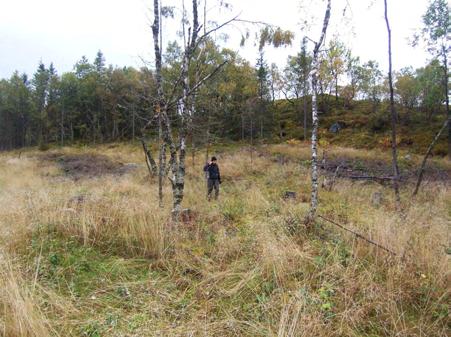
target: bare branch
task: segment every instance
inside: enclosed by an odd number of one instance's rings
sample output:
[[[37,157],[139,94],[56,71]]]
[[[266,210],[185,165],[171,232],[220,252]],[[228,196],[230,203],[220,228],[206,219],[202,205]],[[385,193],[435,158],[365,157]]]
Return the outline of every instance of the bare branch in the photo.
[[[422,162],[421,166],[419,170],[417,183],[416,184],[415,189],[411,197],[415,197],[417,194],[422,181],[425,167],[427,161],[431,153],[433,148],[440,137],[442,133],[446,128],[448,126],[449,120],[447,118],[439,131],[436,135],[433,140],[429,146],[427,151]]]
[[[202,79],[193,87],[189,89],[186,93],[187,96],[190,96],[198,90],[202,85],[216,74],[224,65],[228,63],[228,61],[226,60],[214,69],[212,72],[207,75]],[[168,109],[174,107],[182,98],[182,96],[180,96],[168,103],[166,106]]]
[[[380,249],[385,251],[395,256],[397,255],[396,253],[389,249],[383,246],[376,242],[371,240],[356,232],[352,230],[347,228],[342,225],[319,214],[318,213],[318,217],[338,227],[355,235],[356,237],[361,239],[375,246]]]

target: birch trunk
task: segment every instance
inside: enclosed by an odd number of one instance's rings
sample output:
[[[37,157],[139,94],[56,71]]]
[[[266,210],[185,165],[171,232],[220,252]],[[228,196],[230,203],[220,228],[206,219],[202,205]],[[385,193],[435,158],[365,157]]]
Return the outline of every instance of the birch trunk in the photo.
[[[165,175],[166,177],[165,171],[166,173],[166,145],[164,142],[163,137],[162,118],[161,113],[160,111],[158,120],[159,124],[159,162],[158,167],[159,165],[158,174],[158,185],[159,205],[161,209],[163,206],[163,182]]]
[[[448,121],[448,159],[451,160],[451,116],[449,108],[449,84],[448,67],[448,63],[446,46],[443,46],[443,63],[444,77],[445,97],[446,109]]]
[[[189,93],[191,88],[189,74],[189,68],[198,40],[199,27],[198,14],[198,9],[197,0],[192,0],[193,25],[189,32],[188,40],[185,47],[185,50],[182,62],[182,79],[183,92],[181,112],[181,124],[179,128],[179,148],[178,159],[175,145],[171,151],[171,166],[173,176],[171,180],[173,193],[173,208],[172,213],[175,220],[178,220],[180,213],[182,209],[181,205],[184,197],[185,175],[186,147],[186,142],[188,127],[192,117],[192,112],[190,107],[194,106],[194,97],[191,102]]]
[[[305,90],[304,89],[303,104],[303,124],[304,128],[303,132],[304,140],[305,142],[307,139],[307,94]]]
[[[157,95],[155,106],[155,113],[158,117],[159,131],[159,165],[158,176],[159,206],[163,208],[163,181],[165,169],[165,145],[163,142],[163,136],[162,121],[163,117],[162,112],[163,99],[162,76],[161,77],[162,59],[160,44],[161,33],[160,30],[161,25],[160,10],[160,5],[159,0],[154,0],[154,22],[152,26],[153,39],[154,43],[155,63],[155,72]]]
[[[331,14],[331,0],[328,0],[320,39],[315,44],[313,55],[311,76],[312,96],[312,135],[311,142],[312,153],[311,176],[311,199],[310,210],[305,223],[310,224],[314,221],[316,215],[318,204],[318,152],[317,148],[318,144],[318,128],[319,122],[318,117],[317,94],[317,90],[318,80],[317,76],[319,65],[318,60],[321,46],[323,45],[329,22]]]

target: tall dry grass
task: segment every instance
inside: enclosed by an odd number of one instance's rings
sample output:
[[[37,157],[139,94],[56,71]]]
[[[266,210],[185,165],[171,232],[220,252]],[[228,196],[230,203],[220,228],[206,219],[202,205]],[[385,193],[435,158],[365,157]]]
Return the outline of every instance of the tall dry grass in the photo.
[[[448,245],[450,190],[448,184],[428,183],[415,201],[409,201],[409,189],[403,189],[404,212],[401,216],[396,212],[390,187],[338,179],[333,191],[320,190],[320,213],[329,217],[397,252],[395,258],[320,220],[313,231],[302,230],[301,222],[308,210],[309,168],[301,162],[309,159],[309,146],[274,145],[257,149],[251,161],[248,149],[234,149],[218,154],[223,177],[219,202],[206,203],[202,163],[188,163],[185,205],[193,211],[193,222],[175,226],[169,222],[171,189],[165,185],[165,209],[158,208],[156,181],[149,180],[144,164],[122,176],[103,176],[75,181],[61,172],[55,163],[40,161],[38,153],[28,152],[19,159],[10,154],[0,156],[0,243],[5,252],[16,257],[17,266],[2,269],[2,304],[10,309],[1,324],[10,327],[9,337],[37,331],[41,337],[65,330],[69,336],[81,335],[76,326],[90,325],[88,331],[95,331],[90,322],[94,320],[102,327],[114,312],[124,323],[113,328],[104,326],[101,335],[232,336],[446,336],[449,263],[445,250]],[[125,308],[106,297],[97,303],[98,294],[115,295],[110,281],[88,298],[68,297],[40,280],[35,250],[32,261],[27,261],[32,241],[45,242],[50,232],[57,234],[58,240],[76,240],[81,246],[93,248],[105,256],[120,259],[146,259],[151,276],[143,281],[119,284],[133,295]],[[142,154],[139,147],[120,145],[116,147],[101,146],[91,149],[61,149],[70,154],[101,153],[123,163],[142,163]],[[374,152],[332,147],[331,156],[344,156],[363,160],[386,155]],[[299,199],[285,202],[281,197],[286,190],[297,191]],[[373,205],[371,195],[378,191],[385,196],[380,205]],[[43,298],[53,298],[51,307],[42,311]],[[81,313],[96,302],[96,311],[91,309],[89,318]],[[296,159],[286,163],[277,158],[281,155]],[[36,291],[29,292],[36,276]],[[301,228],[293,235],[294,227]]]
[[[27,287],[26,283],[17,270],[13,266],[10,258],[3,251],[0,256],[0,331],[2,336],[9,337],[43,337],[54,336],[48,321],[40,309],[40,304],[34,296],[33,287]]]

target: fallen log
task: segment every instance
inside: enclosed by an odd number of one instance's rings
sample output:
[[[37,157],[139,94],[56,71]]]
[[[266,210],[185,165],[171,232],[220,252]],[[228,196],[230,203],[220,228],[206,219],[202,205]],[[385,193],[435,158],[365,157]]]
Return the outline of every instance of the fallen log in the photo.
[[[394,177],[387,177],[369,176],[343,176],[346,178],[358,180],[375,180],[390,181],[394,179]]]

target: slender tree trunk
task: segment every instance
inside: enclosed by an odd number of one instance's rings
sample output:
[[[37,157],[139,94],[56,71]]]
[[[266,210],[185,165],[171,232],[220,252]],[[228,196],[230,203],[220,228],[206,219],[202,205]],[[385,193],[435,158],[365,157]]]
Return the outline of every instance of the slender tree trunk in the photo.
[[[303,102],[303,131],[304,141],[308,140],[307,139],[307,96],[305,92],[304,91]]]
[[[209,159],[209,154],[210,136],[210,115],[208,118],[206,134],[206,143],[205,162],[207,163]]]
[[[392,57],[392,38],[390,25],[388,17],[388,9],[387,0],[384,0],[385,10],[385,18],[388,35],[388,48],[389,70],[388,76],[389,80],[390,96],[391,127],[391,141],[392,153],[393,181],[393,187],[395,194],[396,204],[399,211],[400,208],[399,178],[399,170],[397,158],[397,134],[396,129],[397,125],[397,118],[395,109],[394,92],[393,84]]]
[[[172,178],[173,198],[173,209],[172,211],[174,219],[178,220],[180,214],[182,210],[181,206],[184,196],[185,174],[186,145],[186,141],[188,126],[191,121],[190,107],[194,106],[194,97],[190,103],[189,99],[190,85],[189,70],[190,62],[197,44],[198,40],[197,41],[199,31],[198,10],[197,0],[192,0],[192,5],[193,23],[188,40],[185,46],[185,50],[182,62],[182,82],[183,90],[181,120],[181,124],[179,128],[179,150],[178,161],[177,159],[172,164],[173,180]]]
[[[253,129],[254,127],[253,118],[251,118],[251,122],[250,135],[251,146],[250,147],[250,153],[251,165],[253,165]]]
[[[439,131],[434,138],[429,147],[422,162],[421,166],[419,170],[418,177],[414,192],[413,191],[412,197],[416,196],[419,190],[423,177],[424,171],[426,164],[427,161],[429,157],[432,152],[433,148],[440,137],[442,133],[449,124],[449,119],[446,119],[443,125]]]
[[[162,64],[162,58],[160,46],[161,38],[161,33],[160,29],[161,25],[160,10],[160,5],[159,0],[154,0],[154,22],[152,26],[153,39],[154,43],[155,63],[155,73],[157,92],[157,97],[155,105],[155,113],[158,117],[159,135],[159,157],[158,184],[159,206],[163,208],[163,180],[165,175],[166,157],[165,151],[166,147],[163,140],[164,136],[163,123],[163,115],[166,116],[166,113],[162,111],[163,99],[163,93],[161,72]]]
[[[335,96],[337,103],[338,101],[338,75],[336,75],[335,80]]]
[[[163,138],[163,133],[162,128],[160,123],[159,132],[159,159],[158,168],[159,166],[158,173],[158,187],[159,205],[161,209],[164,205],[163,200],[164,197],[163,190],[164,177],[168,174],[166,174],[166,145]]]
[[[451,116],[449,106],[449,84],[448,69],[447,50],[447,46],[443,46],[443,53],[444,61],[443,59],[444,71],[444,81],[446,104],[446,110],[448,121],[448,159],[451,160]]]
[[[158,171],[157,165],[155,161],[149,148],[148,148],[146,143],[144,139],[141,139],[142,144],[145,157],[146,163],[149,173],[150,176],[154,176],[157,175]]]
[[[318,130],[319,122],[318,118],[317,95],[318,78],[317,77],[319,65],[318,61],[321,46],[323,45],[331,14],[331,0],[328,0],[321,35],[319,41],[315,43],[315,47],[313,52],[312,69],[311,74],[312,96],[312,145],[311,184],[311,199],[310,210],[305,223],[310,224],[314,221],[316,215],[318,204],[318,153],[317,149],[318,137]]]

